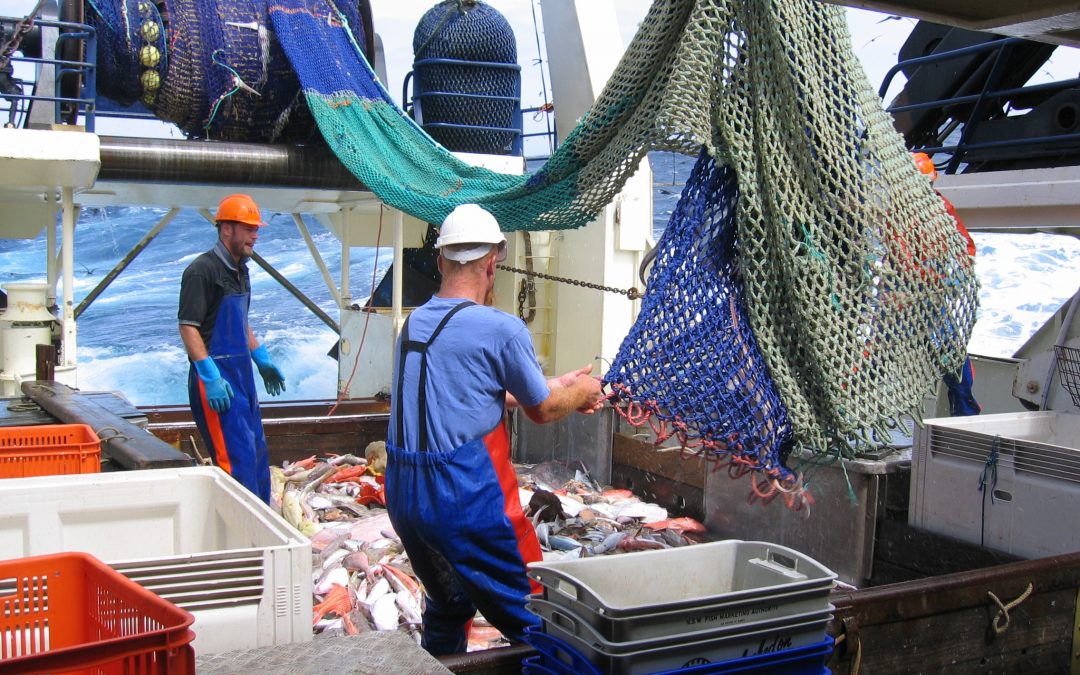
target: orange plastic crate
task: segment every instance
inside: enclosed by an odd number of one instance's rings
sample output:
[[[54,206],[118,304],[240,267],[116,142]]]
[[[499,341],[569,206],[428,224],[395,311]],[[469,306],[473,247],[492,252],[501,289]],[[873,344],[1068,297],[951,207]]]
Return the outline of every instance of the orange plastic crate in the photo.
[[[100,472],[100,440],[91,427],[85,424],[62,424],[29,426],[0,427],[0,478],[14,478],[49,475],[95,473]]]
[[[190,644],[195,635],[189,628],[194,619],[192,615],[137,584],[89,554],[78,552],[0,561],[0,671],[6,674],[36,673],[137,674],[194,674],[195,668],[194,651]]]

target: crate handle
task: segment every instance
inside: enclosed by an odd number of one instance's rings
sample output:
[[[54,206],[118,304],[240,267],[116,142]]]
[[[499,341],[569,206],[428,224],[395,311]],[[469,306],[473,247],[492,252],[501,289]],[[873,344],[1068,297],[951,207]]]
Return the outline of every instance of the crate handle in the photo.
[[[540,570],[530,570],[529,575],[544,587],[561,594],[572,600],[580,602],[589,606],[600,613],[604,613],[604,604],[586,588],[578,585],[572,577],[566,577],[561,571],[546,569]],[[554,578],[554,583],[545,583],[545,572]]]
[[[797,570],[797,562],[789,557],[782,554],[776,554],[769,550],[765,560],[758,558],[753,558],[748,561],[749,565],[767,570],[774,574],[780,575],[785,578],[793,580],[806,580],[807,576]]]
[[[560,578],[555,588],[561,593],[574,600],[579,600],[580,590],[572,581],[566,579]]]
[[[554,624],[576,636],[580,637],[578,634],[578,621],[573,617],[554,608],[550,608],[550,621]]]
[[[797,560],[790,556],[777,552],[773,550],[769,550],[768,555],[768,561],[777,565],[783,566],[793,571],[797,571]]]

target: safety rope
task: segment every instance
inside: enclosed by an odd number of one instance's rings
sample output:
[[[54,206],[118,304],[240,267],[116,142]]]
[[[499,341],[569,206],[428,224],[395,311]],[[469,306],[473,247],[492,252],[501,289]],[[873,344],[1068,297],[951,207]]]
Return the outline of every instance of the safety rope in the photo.
[[[17,400],[19,401],[14,401],[8,404],[7,409],[12,412],[18,413],[19,412],[36,412],[41,410],[40,406],[31,400]]]
[[[1029,582],[1025,591],[1015,599],[1007,604],[1003,604],[999,598],[991,591],[986,591],[989,598],[998,606],[999,610],[993,619],[991,627],[995,635],[1000,635],[1008,628],[1010,621],[1009,611],[1015,608],[1027,599],[1033,593],[1033,584]],[[998,623],[1004,616],[1004,623]]]
[[[997,481],[998,448],[1000,441],[1000,436],[996,435],[992,441],[991,448],[979,478],[978,491],[982,492],[980,524],[980,545],[985,546],[985,506],[987,493],[990,495],[991,503],[995,503],[993,493],[996,488]],[[989,484],[989,490],[983,489]]]
[[[354,362],[348,378],[344,386],[339,393],[334,405],[329,410],[325,416],[332,417],[344,399],[349,396],[350,388],[360,362],[360,357],[366,340],[366,336],[371,316],[375,311],[370,306],[365,313],[364,323],[359,343],[356,349]],[[375,257],[373,263],[371,286],[371,293],[372,299],[377,288],[378,259],[383,228],[383,216],[387,207],[380,203],[378,227],[375,244]]]
[[[95,430],[95,433],[102,442],[108,443],[115,440],[121,440],[128,441],[132,440],[132,438],[121,432],[116,428],[111,426],[105,426]]]
[[[596,290],[614,293],[627,296],[631,300],[641,299],[644,295],[637,288],[633,287],[626,289],[616,288],[570,278],[557,276],[515,267],[504,265],[497,265],[498,269],[537,278],[569,284]]]
[[[858,675],[861,668],[862,648],[860,639],[856,638],[855,641],[855,647],[856,651],[853,664],[849,671],[849,675]],[[843,643],[845,642],[848,635],[847,633],[842,633],[835,638],[834,643],[834,649],[839,647]]]

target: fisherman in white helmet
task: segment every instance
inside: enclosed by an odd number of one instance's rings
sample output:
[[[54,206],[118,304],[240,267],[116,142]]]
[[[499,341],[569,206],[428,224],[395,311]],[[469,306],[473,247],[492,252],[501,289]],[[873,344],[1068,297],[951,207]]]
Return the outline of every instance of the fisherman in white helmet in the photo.
[[[526,627],[539,622],[525,607],[526,596],[541,589],[526,576],[526,564],[543,559],[532,524],[524,517],[510,455],[504,410],[518,404],[534,423],[553,422],[575,411],[590,414],[602,406],[601,382],[590,375],[591,365],[548,380],[539,367],[527,327],[519,318],[490,307],[497,264],[506,257],[506,239],[492,214],[474,203],[456,207],[443,221],[437,244],[442,281],[439,292],[410,315],[403,328],[395,356],[385,489],[389,516],[427,593],[423,622],[423,645],[433,656],[466,651],[468,627],[477,610],[509,639],[520,640]]]

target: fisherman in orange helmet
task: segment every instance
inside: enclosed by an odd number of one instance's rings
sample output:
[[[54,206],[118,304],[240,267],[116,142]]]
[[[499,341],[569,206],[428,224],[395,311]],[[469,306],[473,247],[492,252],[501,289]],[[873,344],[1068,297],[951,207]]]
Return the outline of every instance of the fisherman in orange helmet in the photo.
[[[263,431],[257,393],[254,382],[252,362],[258,367],[268,394],[276,396],[285,390],[285,380],[280,370],[273,364],[265,347],[257,341],[247,319],[250,297],[250,283],[246,262],[253,252],[260,228],[266,225],[255,202],[248,195],[236,194],[225,197],[220,203],[215,217],[218,239],[213,249],[199,256],[184,271],[181,282],[178,317],[180,334],[190,361],[188,383],[189,399],[194,418],[214,462],[267,503],[270,499],[270,478],[267,443]]]
[[[951,416],[965,416],[976,415],[981,412],[981,407],[975,399],[972,391],[975,373],[970,358],[965,357],[964,364],[958,373],[947,373],[943,378],[947,388]],[[976,254],[976,247],[973,239],[950,201],[935,188],[935,192],[942,200],[948,213],[952,216],[960,233],[965,238],[967,254],[973,258]],[[932,160],[926,153],[917,152],[912,154],[916,165],[922,173],[928,177],[932,183],[938,178],[937,170]]]

